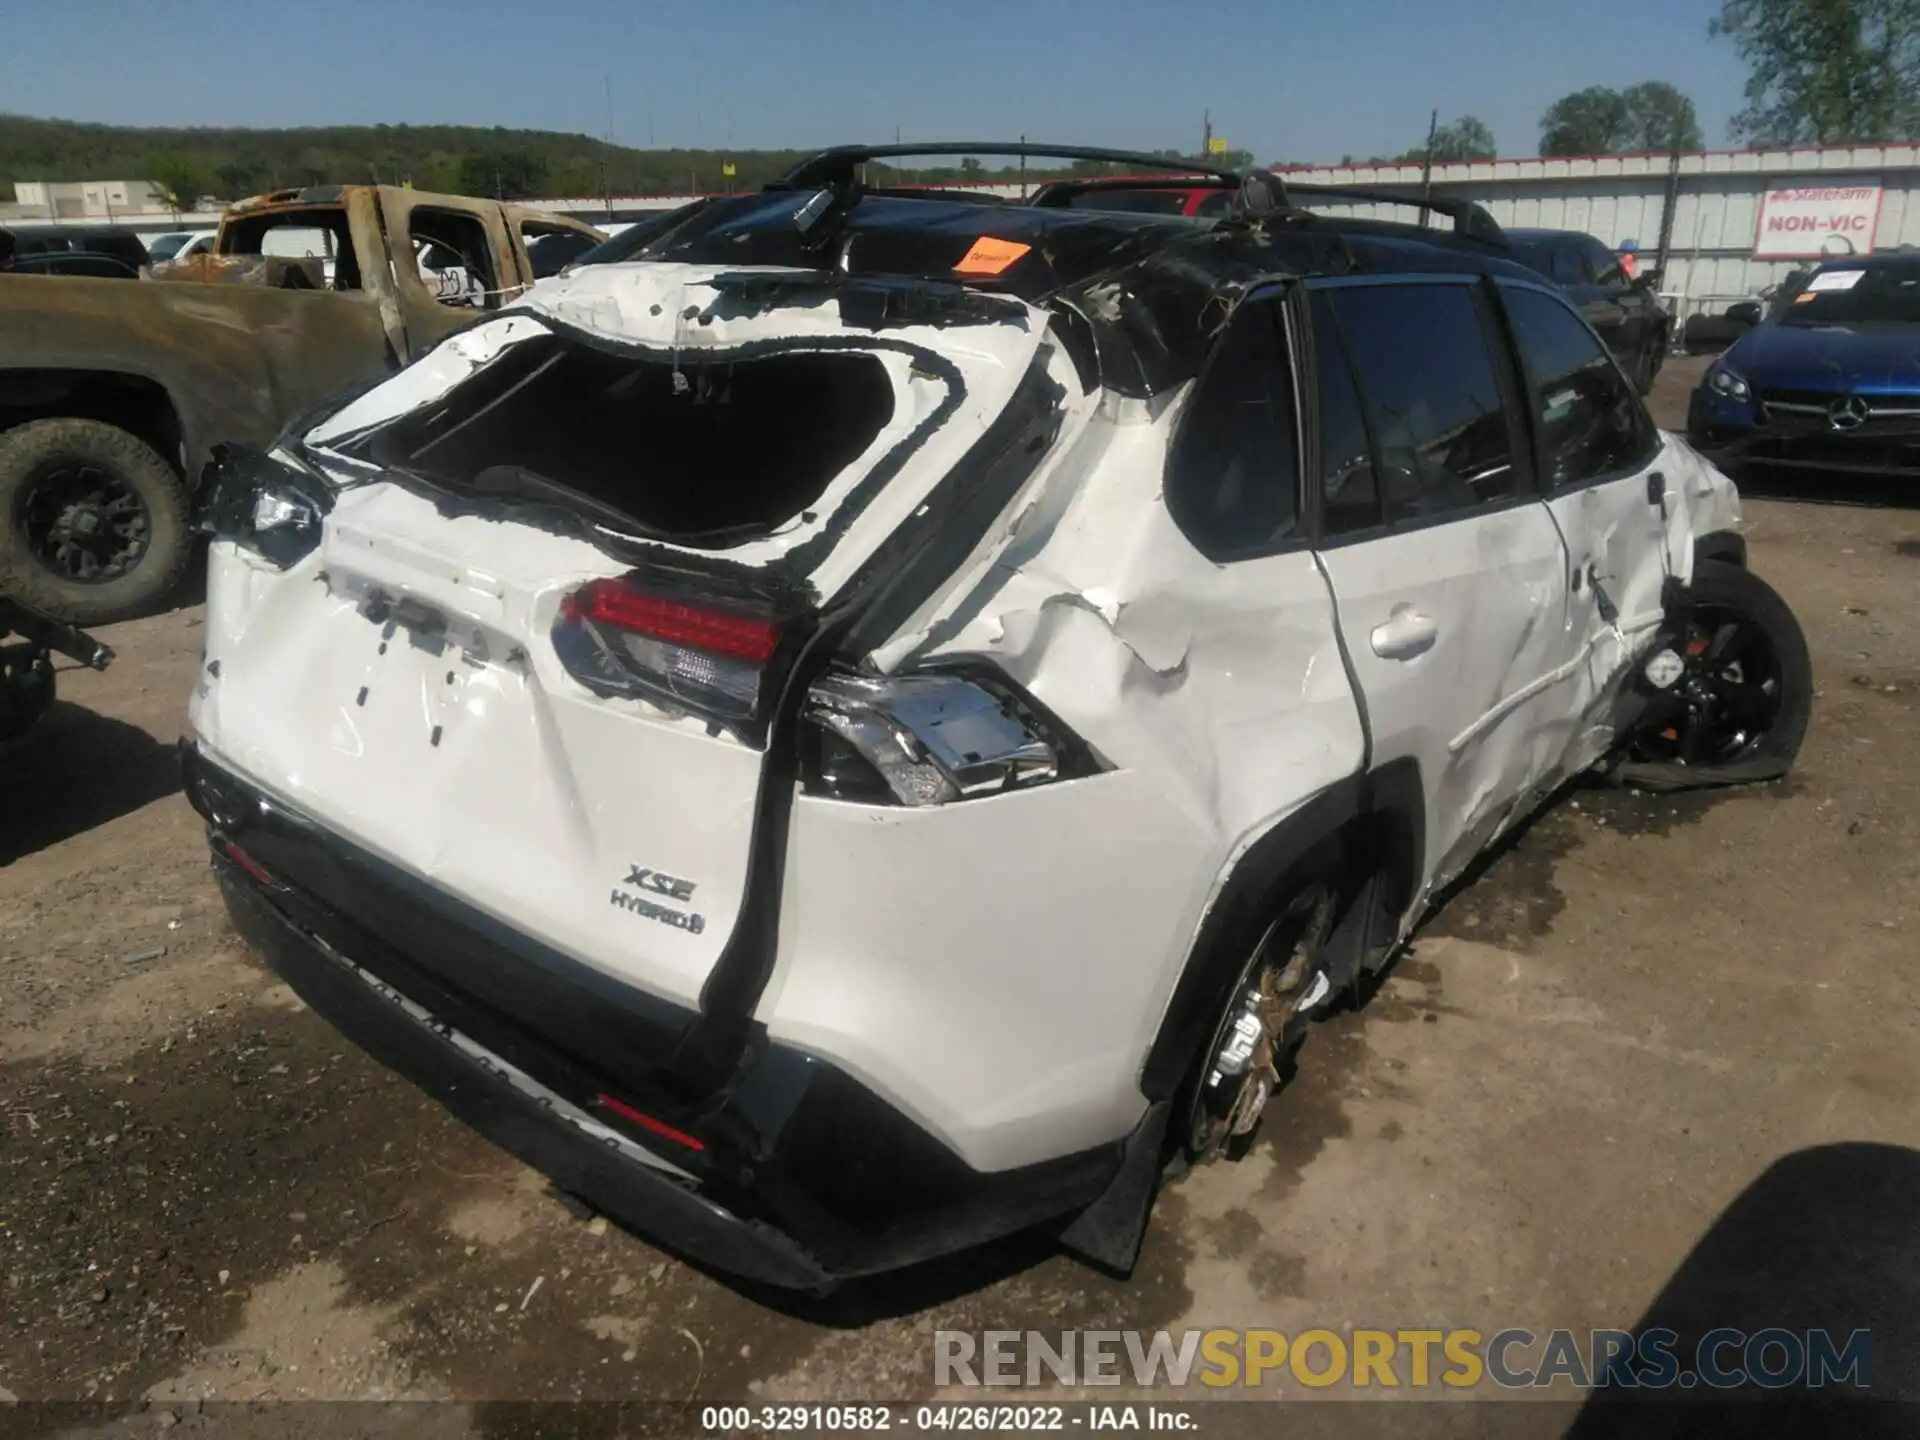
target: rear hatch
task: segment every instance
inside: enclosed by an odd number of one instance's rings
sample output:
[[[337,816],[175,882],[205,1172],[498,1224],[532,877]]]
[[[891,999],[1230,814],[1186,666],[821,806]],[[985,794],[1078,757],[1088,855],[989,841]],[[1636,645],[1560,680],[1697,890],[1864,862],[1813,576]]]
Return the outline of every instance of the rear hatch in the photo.
[[[401,869],[610,977],[692,1006],[744,913],[778,699],[805,651],[842,635],[856,612],[918,601],[899,581],[986,522],[1030,474],[1057,412],[1044,314],[946,286],[844,288],[815,275],[648,265],[596,267],[543,285],[527,303],[453,337],[420,362],[336,411],[288,447],[223,475],[209,590],[207,668],[192,714],[203,747],[265,789]]]

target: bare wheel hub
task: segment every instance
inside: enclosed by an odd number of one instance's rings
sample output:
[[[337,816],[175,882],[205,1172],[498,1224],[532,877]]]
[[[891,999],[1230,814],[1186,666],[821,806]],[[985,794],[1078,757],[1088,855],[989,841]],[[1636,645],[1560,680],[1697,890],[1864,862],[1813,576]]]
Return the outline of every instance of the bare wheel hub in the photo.
[[[1301,896],[1263,936],[1218,1033],[1193,1111],[1188,1147],[1196,1157],[1207,1158],[1233,1139],[1250,1134],[1281,1079],[1281,1068],[1304,1035],[1311,1013],[1324,1002],[1332,988],[1321,955],[1332,920],[1333,898],[1328,890],[1318,889]]]

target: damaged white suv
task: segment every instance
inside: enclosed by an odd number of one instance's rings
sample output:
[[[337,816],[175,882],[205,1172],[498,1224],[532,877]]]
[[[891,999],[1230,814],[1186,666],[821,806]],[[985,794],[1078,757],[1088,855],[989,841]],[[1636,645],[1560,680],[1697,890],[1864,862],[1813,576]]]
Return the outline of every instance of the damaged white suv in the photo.
[[[834,150],[767,192],[697,205],[454,335],[416,365],[294,427],[271,453],[222,452],[206,476],[201,511],[212,537],[204,669],[192,705],[186,776],[238,926],[315,1009],[572,1192],[705,1263],[787,1287],[818,1288],[1041,1223],[1107,1266],[1130,1266],[1159,1177],[1249,1135],[1314,1016],[1386,961],[1448,878],[1568,777],[1607,761],[1662,784],[1764,779],[1789,765],[1808,719],[1808,655],[1791,613],[1745,566],[1729,481],[1651,421],[1603,346],[1563,297],[1499,255],[1498,230],[1477,206],[1435,203],[1448,232],[1326,213],[1347,198],[1256,173],[1176,177],[1232,196],[1220,220],[969,200],[858,183],[877,150]]]

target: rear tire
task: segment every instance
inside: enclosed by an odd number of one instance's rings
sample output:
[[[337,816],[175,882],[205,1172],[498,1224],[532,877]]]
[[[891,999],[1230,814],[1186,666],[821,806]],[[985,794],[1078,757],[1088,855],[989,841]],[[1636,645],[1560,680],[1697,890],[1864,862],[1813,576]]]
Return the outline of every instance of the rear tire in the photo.
[[[1678,695],[1660,704],[1625,739],[1625,758],[1615,773],[1621,781],[1644,789],[1662,791],[1762,782],[1783,777],[1794,764],[1810,721],[1813,683],[1810,655],[1798,619],[1775,590],[1751,571],[1723,561],[1699,560],[1689,592],[1689,633],[1695,646],[1705,639],[1706,653],[1688,659],[1688,673],[1672,691],[1694,684],[1705,706],[1677,706]],[[1708,734],[1689,737],[1687,724],[1703,707]],[[1689,644],[1672,626],[1663,633],[1663,643],[1678,639],[1683,653]],[[1714,661],[1715,647],[1724,645],[1728,664]]]
[[[76,624],[103,624],[153,612],[178,591],[192,556],[189,493],[177,472],[153,447],[121,428],[91,419],[57,418],[30,422],[0,434],[0,573],[7,573],[12,594],[59,619]]]

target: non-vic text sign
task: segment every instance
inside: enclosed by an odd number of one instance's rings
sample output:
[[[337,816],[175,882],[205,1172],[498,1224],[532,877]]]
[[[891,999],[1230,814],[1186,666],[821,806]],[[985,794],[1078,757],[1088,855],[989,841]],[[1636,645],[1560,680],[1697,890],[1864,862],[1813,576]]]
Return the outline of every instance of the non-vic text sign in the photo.
[[[1870,254],[1883,191],[1879,184],[1869,185],[1786,186],[1770,189],[1762,196],[1754,254],[1757,259],[1825,258],[1844,254]]]

